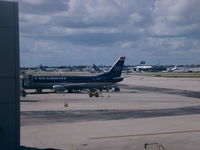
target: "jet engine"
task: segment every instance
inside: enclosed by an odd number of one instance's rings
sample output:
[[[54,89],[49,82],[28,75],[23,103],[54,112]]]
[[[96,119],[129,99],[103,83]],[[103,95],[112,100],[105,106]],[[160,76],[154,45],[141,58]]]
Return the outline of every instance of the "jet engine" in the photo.
[[[61,92],[65,91],[65,87],[62,85],[53,85],[53,91],[56,92]]]

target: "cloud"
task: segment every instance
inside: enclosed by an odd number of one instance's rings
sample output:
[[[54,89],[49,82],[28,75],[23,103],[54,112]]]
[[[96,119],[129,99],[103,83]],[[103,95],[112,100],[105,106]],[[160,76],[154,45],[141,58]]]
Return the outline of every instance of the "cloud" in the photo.
[[[132,13],[134,14],[130,14],[130,21],[132,24],[136,24],[140,23],[143,19],[143,16],[141,14],[137,13]]]
[[[150,34],[154,35],[163,36],[184,36],[191,35],[191,36],[196,34],[196,32],[200,33],[199,26],[200,28],[200,16],[199,18],[200,10],[199,6],[200,2],[197,0],[175,0],[177,1],[171,0],[164,0],[160,1],[155,1],[154,8],[152,12],[152,14],[153,24],[149,26],[149,30]]]
[[[122,42],[121,45],[122,48],[131,47],[134,45],[134,42],[130,41],[124,41],[126,42]]]
[[[68,4],[68,0],[19,0],[19,8],[21,13],[31,14],[46,15],[54,14],[59,12],[68,10],[69,8]]]
[[[146,1],[134,0],[106,0],[20,0],[19,3],[21,60],[21,66],[31,65],[33,66],[41,63],[54,65],[83,64],[92,64],[96,62],[110,64],[118,57],[125,54],[128,58],[127,63],[135,64],[145,59],[147,63],[156,64],[160,60],[163,64],[180,63],[186,64],[195,61],[192,63],[200,63],[197,54],[200,49],[199,39],[200,35],[200,15],[199,0],[150,0]],[[27,57],[34,58],[34,61],[30,61]]]

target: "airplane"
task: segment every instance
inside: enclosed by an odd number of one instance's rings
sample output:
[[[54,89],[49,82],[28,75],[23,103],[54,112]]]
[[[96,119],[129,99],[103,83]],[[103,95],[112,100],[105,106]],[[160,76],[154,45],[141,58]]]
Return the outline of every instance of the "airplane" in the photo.
[[[87,67],[84,69],[83,70],[83,71],[87,71],[91,73],[100,73],[104,71],[102,70],[100,70],[94,63],[92,67]]]
[[[101,70],[94,64],[93,63],[93,67],[96,72],[102,72],[102,70]]]
[[[93,63],[93,67],[95,71],[99,73],[104,72],[104,73],[108,71],[110,69],[104,66],[103,68],[102,66],[100,67],[98,67],[94,64]]]
[[[39,67],[41,71],[48,72],[54,72],[58,70],[55,68],[47,68],[47,67],[40,64]]]
[[[23,80],[22,81],[22,88],[23,86],[22,95],[25,97],[27,93],[26,93],[25,89],[36,89],[37,93],[42,93],[43,88],[44,89],[51,89],[55,92],[63,92],[67,89],[69,93],[70,92],[74,90],[81,90],[88,89],[90,92],[89,94],[91,98],[91,92],[95,92],[95,96],[98,97],[98,92],[95,91],[100,90],[110,87],[116,83],[122,81],[124,77],[121,77],[121,75],[125,60],[125,57],[120,57],[109,70],[108,72],[99,75],[93,76],[35,76],[31,75],[25,76]]]
[[[94,63],[93,66],[89,68],[86,68],[85,70],[90,72],[91,73],[99,73],[104,72],[98,68]]]
[[[167,69],[167,72],[175,72],[173,71],[177,70],[177,66],[175,65],[174,67],[170,68]]]
[[[41,71],[46,71],[46,68],[44,66],[40,64],[39,67]]]

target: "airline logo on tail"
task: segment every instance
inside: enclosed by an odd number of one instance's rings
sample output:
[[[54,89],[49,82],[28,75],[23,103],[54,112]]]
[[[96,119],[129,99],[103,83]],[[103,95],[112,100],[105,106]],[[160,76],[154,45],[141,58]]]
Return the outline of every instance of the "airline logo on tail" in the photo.
[[[120,57],[114,64],[107,73],[100,75],[103,76],[101,75],[106,76],[108,76],[112,78],[119,77],[121,76],[122,70],[124,65],[125,57]]]
[[[118,71],[122,70],[122,67],[120,66],[116,66],[115,65],[114,70]]]

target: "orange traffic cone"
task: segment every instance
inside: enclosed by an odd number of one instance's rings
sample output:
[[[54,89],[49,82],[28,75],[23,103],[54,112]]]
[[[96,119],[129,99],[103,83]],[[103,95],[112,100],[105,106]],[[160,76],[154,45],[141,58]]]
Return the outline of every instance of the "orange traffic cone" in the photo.
[[[65,107],[69,107],[68,101],[67,104],[65,101],[64,106]]]

